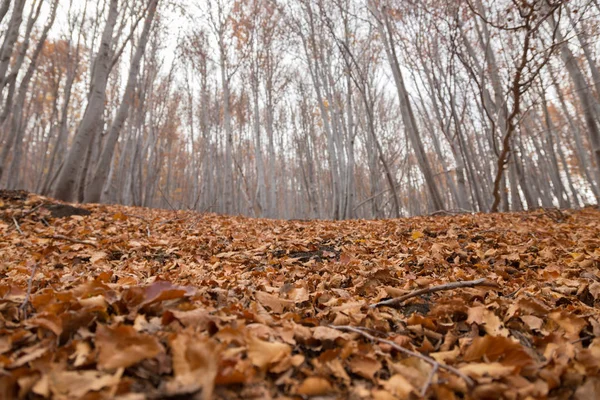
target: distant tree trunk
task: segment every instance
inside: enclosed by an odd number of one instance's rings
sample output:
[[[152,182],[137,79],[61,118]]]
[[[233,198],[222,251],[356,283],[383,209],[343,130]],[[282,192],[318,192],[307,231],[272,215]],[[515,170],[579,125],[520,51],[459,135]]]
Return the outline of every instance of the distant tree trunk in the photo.
[[[115,147],[121,131],[129,113],[129,109],[134,100],[135,89],[137,85],[138,76],[140,68],[140,63],[147,44],[151,28],[158,4],[158,0],[152,0],[145,21],[136,49],[131,61],[126,87],[115,118],[110,127],[102,151],[91,180],[85,191],[85,196],[84,198],[86,202],[99,202],[101,198],[102,190],[107,180],[108,173],[111,169],[111,163],[115,151]]]
[[[595,197],[596,202],[600,204],[600,191],[590,171],[590,164],[588,161],[588,152],[584,148],[582,141],[582,135],[578,126],[573,119],[564,98],[563,93],[554,75],[551,70],[550,75],[554,87],[557,93],[557,97],[564,115],[567,120],[571,133],[574,139],[576,152],[578,156],[576,157],[581,173],[585,178],[589,185]]]
[[[38,58],[44,47],[49,31],[54,23],[56,15],[58,0],[53,0],[51,13],[33,53],[29,64],[25,74],[21,81],[17,97],[17,101],[12,111],[10,130],[7,140],[0,154],[0,180],[2,177],[3,171],[3,167],[9,152],[12,148],[16,149],[11,165],[11,170],[15,172],[11,179],[16,179],[16,173],[19,169],[22,156],[22,148],[21,143],[23,139],[25,128],[22,123],[22,119],[23,109],[31,80],[34,75]],[[19,57],[18,64],[22,63],[27,49],[30,35],[28,34],[26,39],[26,43],[22,44],[24,48]],[[40,8],[38,8],[35,15],[31,17],[28,26],[28,30],[30,31],[35,21],[39,15]],[[16,80],[16,71],[14,78]],[[17,182],[11,182],[13,185]]]
[[[4,40],[0,49],[0,94],[7,84],[6,76],[10,63],[12,53],[16,42],[19,36],[19,31],[23,18],[23,11],[26,1],[27,0],[15,0],[10,20],[6,29]],[[4,4],[1,6],[4,7],[8,5]],[[3,12],[6,14],[7,10]]]
[[[251,82],[253,114],[254,145],[257,182],[256,193],[252,202],[257,205],[258,217],[263,217],[266,210],[267,194],[263,156],[261,136],[259,101],[259,70],[258,61],[254,60],[253,63],[251,73]]]
[[[581,104],[581,108],[588,130],[588,135],[591,146],[592,154],[596,164],[595,174],[596,178],[596,184],[600,186],[600,129],[597,122],[600,117],[596,114],[597,102],[591,91],[591,87],[587,84],[586,79],[576,59],[568,45],[568,41],[563,43],[563,38],[561,33],[557,32],[558,43],[562,43],[560,47],[560,54],[575,87],[575,91]],[[554,19],[550,19],[551,26],[555,29],[556,25]]]
[[[377,27],[384,45],[387,57],[391,67],[399,98],[402,118],[407,135],[415,153],[418,165],[424,178],[430,197],[431,204],[434,211],[444,209],[444,204],[427,157],[423,143],[419,133],[418,128],[404,80],[396,53],[393,37],[393,31],[385,8],[381,11],[375,9]]]
[[[1,4],[0,2],[0,22],[3,20],[8,11],[10,6],[11,0],[3,0]]]
[[[41,0],[37,5],[33,2],[30,12],[24,35],[23,41],[20,46],[17,56],[11,64],[11,71],[1,81],[0,93],[4,88],[8,87],[6,98],[4,102],[4,108],[0,114],[0,124],[3,124],[13,110],[13,100],[17,82],[17,77],[20,72],[28,52],[34,26],[40,14],[42,3]],[[14,139],[14,134],[11,138]]]
[[[106,90],[112,56],[111,48],[113,33],[118,14],[118,0],[110,0],[109,12],[100,43],[98,52],[94,63],[93,74],[91,78],[91,84],[87,106],[83,117],[78,126],[71,148],[67,154],[54,191],[54,197],[61,200],[68,201],[73,200],[76,194],[77,176],[82,168],[87,147],[94,139],[101,126],[102,117],[106,95]]]
[[[225,133],[225,138],[224,183],[224,213],[234,213],[233,200],[234,188],[233,159],[233,130],[231,121],[229,77],[227,71],[226,51],[223,37],[219,36],[219,47],[221,78],[221,82],[223,95],[223,113]]]

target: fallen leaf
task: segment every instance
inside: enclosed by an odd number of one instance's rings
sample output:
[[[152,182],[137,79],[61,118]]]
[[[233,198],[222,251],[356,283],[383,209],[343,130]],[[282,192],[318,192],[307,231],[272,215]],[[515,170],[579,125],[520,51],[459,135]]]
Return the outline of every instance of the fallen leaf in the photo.
[[[488,335],[508,337],[509,333],[508,329],[506,329],[500,319],[493,311],[489,310],[483,306],[478,306],[469,308],[468,313],[467,323],[471,324],[474,323],[482,326]]]
[[[165,392],[170,396],[191,394],[201,391],[202,399],[207,400],[211,399],[218,370],[219,362],[217,349],[215,343],[201,335],[191,332],[186,331],[177,334],[172,337],[169,342],[173,356],[173,365],[174,379],[165,383]]]
[[[288,308],[294,307],[296,301],[281,298],[275,295],[260,291],[255,293],[256,299],[264,306],[268,307],[275,313],[279,314],[284,312]]]
[[[327,379],[320,377],[308,377],[297,387],[296,393],[300,395],[311,396],[319,396],[326,395],[332,392],[333,388],[331,384]]]
[[[104,388],[113,387],[119,384],[121,377],[123,373],[123,369],[118,369],[113,375],[97,371],[57,371],[51,370],[49,374],[48,383],[49,390],[54,396],[59,397],[64,396],[68,398],[77,399],[81,398],[90,392],[94,391],[98,391]],[[43,388],[37,387],[38,391],[44,392]]]
[[[259,339],[253,336],[249,336],[247,340],[248,350],[248,357],[254,365],[263,370],[281,361],[285,358],[291,356],[291,347],[285,343],[275,342],[267,342]]]
[[[349,364],[350,370],[354,373],[367,379],[373,380],[376,373],[382,368],[382,364],[376,359],[371,357],[365,356],[355,356],[350,359]]]
[[[459,369],[461,372],[467,375],[477,377],[487,376],[495,378],[499,378],[511,374],[515,371],[515,366],[509,366],[496,362],[486,363],[471,363],[461,367]]]
[[[402,399],[407,399],[411,394],[416,392],[415,387],[403,376],[399,374],[394,374],[389,380],[381,382],[382,386],[388,391],[392,393],[393,395]]]
[[[139,333],[131,326],[122,325],[114,327],[108,327],[103,325],[99,325],[96,334],[95,345],[98,350],[98,367],[102,369],[108,369],[125,368],[133,365],[145,359],[152,358],[164,351],[163,347],[155,336]]]

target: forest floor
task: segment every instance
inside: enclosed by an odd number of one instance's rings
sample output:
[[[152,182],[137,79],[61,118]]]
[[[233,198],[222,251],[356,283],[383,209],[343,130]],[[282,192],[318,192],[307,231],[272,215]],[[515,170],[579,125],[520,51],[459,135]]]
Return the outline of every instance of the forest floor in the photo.
[[[110,399],[196,398],[201,399],[271,398],[366,399],[600,399],[600,210],[548,210],[502,214],[470,214],[371,221],[283,221],[104,205],[65,206],[51,199],[22,192],[0,190],[0,398]]]

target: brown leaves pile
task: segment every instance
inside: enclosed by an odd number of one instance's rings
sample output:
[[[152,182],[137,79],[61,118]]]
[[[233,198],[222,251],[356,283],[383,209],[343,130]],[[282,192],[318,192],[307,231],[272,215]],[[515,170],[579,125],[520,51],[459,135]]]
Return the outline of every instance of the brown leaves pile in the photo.
[[[436,399],[587,399],[600,398],[600,212],[594,208],[565,212],[539,210],[527,213],[416,218],[380,221],[277,221],[113,206],[85,205],[92,215],[76,213],[53,217],[52,200],[38,196],[0,191],[0,399],[26,398],[91,399],[197,398],[202,399],[269,398]],[[414,297],[396,306],[370,307],[377,302],[446,283],[480,278],[495,285],[441,291]],[[404,350],[424,356],[415,358]]]

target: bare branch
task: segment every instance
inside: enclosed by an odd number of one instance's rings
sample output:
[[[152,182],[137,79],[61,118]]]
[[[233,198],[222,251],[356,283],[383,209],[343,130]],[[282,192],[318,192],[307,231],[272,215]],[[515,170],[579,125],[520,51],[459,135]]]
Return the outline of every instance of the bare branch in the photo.
[[[376,337],[356,327],[350,326],[340,326],[330,325],[329,327],[337,330],[357,333],[368,339],[373,341],[387,344],[396,350],[406,355],[420,359],[432,365],[434,371],[437,369],[444,369],[456,375],[465,381],[468,386],[472,387],[475,383],[472,379],[454,367],[441,363],[432,358],[417,352],[412,351],[403,347],[392,341]],[[425,392],[430,384],[430,378],[423,388]],[[431,375],[431,381],[433,378]]]
[[[480,278],[480,279],[468,281],[453,282],[432,287],[420,289],[399,297],[379,302],[370,306],[370,308],[376,308],[382,306],[396,307],[408,299],[422,295],[441,291],[452,290],[462,288],[480,286],[485,286],[498,287],[498,285],[492,282],[488,281],[484,278]]]

